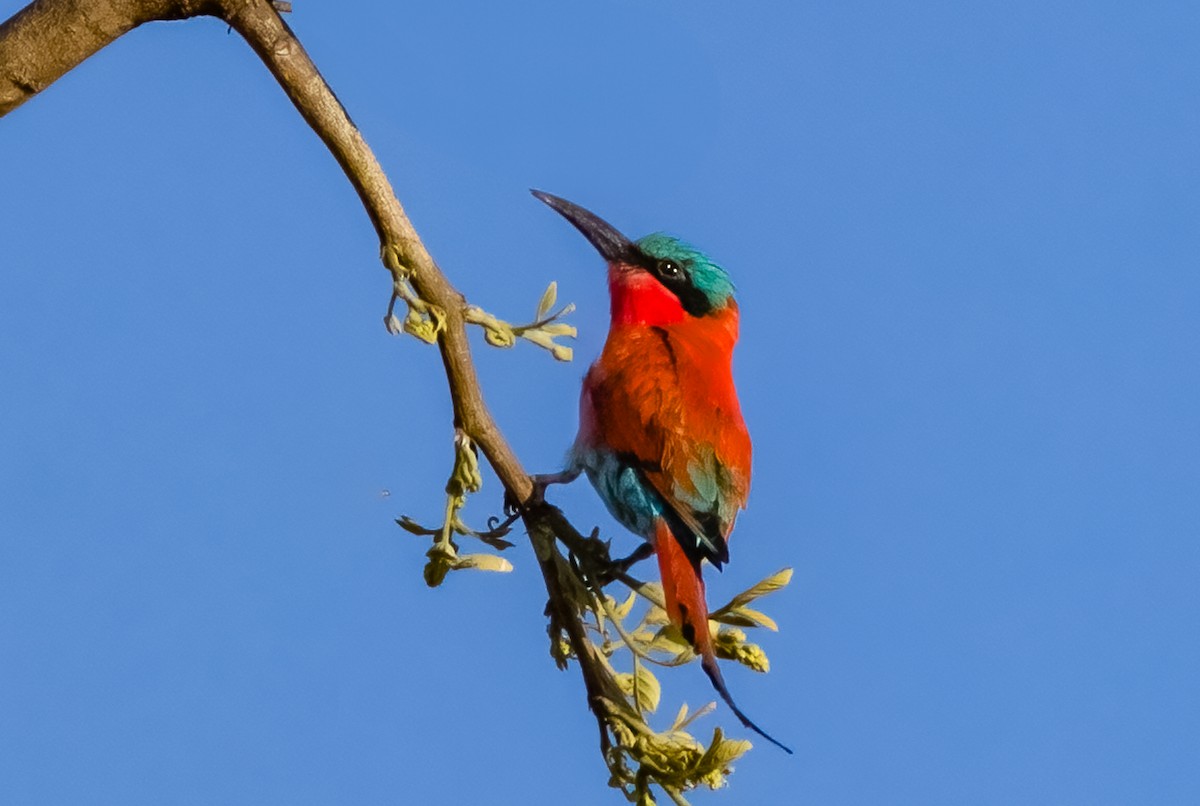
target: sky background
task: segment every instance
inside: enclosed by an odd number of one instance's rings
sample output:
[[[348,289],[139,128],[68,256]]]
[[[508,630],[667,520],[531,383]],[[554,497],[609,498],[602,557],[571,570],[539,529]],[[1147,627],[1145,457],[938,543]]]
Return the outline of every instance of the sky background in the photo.
[[[759,741],[721,794],[695,793],[696,804],[1197,804],[1200,796],[1200,48],[1196,3],[433,3],[303,2],[288,19],[374,149],[432,254],[469,300],[513,321],[528,318],[550,279],[578,306],[576,362],[562,365],[529,344],[498,352],[473,336],[485,397],[529,470],[555,470],[575,431],[577,387],[608,326],[603,268],[588,243],[526,191],[538,186],[589,207],[632,236],[665,229],[701,245],[732,272],[744,314],[735,371],[755,448],[754,487],[724,575],[711,574],[710,597],[718,602],[785,565],[797,572],[790,589],[762,603],[783,630],[760,638],[774,665],[769,675],[726,671],[741,706],[798,752],[791,758]],[[400,513],[436,524],[451,453],[450,411],[436,351],[381,326],[390,286],[369,221],[340,170],[244,43],[214,20],[152,25],[125,36],[0,123],[0,801],[16,804],[613,803],[577,671],[557,672],[546,651],[543,586],[526,540],[510,551],[512,575],[457,574],[433,591],[420,578],[426,544],[393,525]],[[577,522],[632,548],[583,482],[552,494]],[[698,667],[664,673],[663,727],[681,700],[697,706],[713,698]],[[502,490],[491,475],[466,514],[477,525],[498,510]],[[724,708],[697,727],[744,733]]]

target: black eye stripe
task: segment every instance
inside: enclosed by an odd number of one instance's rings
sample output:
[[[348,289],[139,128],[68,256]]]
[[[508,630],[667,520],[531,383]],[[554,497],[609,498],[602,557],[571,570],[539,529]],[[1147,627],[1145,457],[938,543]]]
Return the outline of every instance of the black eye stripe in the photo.
[[[653,275],[678,298],[686,311],[693,316],[703,316],[713,310],[713,305],[706,295],[694,285],[683,263],[667,258],[656,259],[643,253],[643,260],[638,263]],[[672,267],[674,272],[669,274],[668,266]]]

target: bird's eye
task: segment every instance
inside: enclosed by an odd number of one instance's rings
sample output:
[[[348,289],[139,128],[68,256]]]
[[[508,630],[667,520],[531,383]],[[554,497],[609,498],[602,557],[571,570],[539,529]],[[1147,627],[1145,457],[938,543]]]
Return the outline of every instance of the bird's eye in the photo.
[[[681,276],[681,270],[678,264],[673,261],[664,259],[658,262],[657,267],[659,274],[666,278],[675,278]]]

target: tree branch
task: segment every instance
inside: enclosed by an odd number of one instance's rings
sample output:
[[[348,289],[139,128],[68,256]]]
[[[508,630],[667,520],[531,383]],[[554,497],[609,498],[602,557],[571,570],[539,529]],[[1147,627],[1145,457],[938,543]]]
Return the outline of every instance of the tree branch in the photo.
[[[483,399],[471,355],[466,328],[467,302],[440,270],[418,236],[371,149],[292,31],[269,0],[36,0],[0,26],[0,117],[10,112],[101,48],[143,23],[208,15],[221,19],[241,34],[264,62],[307,123],[329,148],[358,194],[379,236],[384,261],[399,282],[410,281],[423,302],[438,307],[445,317],[437,340],[453,404],[455,425],[481,448],[512,500],[526,502],[533,491],[532,482],[496,424]],[[539,552],[539,561],[549,597],[548,615],[565,631],[584,678],[589,704],[600,722],[603,747],[607,742],[596,696],[619,697],[611,677],[587,639],[577,611],[563,589],[566,563],[552,539],[566,519],[550,506],[525,509],[522,518]]]
[[[150,21],[182,19],[203,14],[215,14],[217,3],[204,0],[36,0],[0,26],[0,118],[19,106],[106,45],[138,26]]]
[[[601,750],[613,777],[609,782],[640,803],[651,802],[649,783],[659,784],[677,804],[684,802],[679,792],[702,783],[719,787],[731,761],[745,751],[750,743],[724,740],[718,728],[708,749],[682,731],[688,722],[685,706],[671,731],[658,735],[646,724],[637,692],[636,664],[632,705],[607,657],[613,652],[602,620],[615,616],[600,587],[602,579],[618,577],[644,594],[647,587],[618,572],[609,576],[607,549],[594,535],[585,538],[557,508],[533,499],[533,484],[496,424],[483,399],[471,355],[466,326],[473,321],[505,336],[508,344],[519,334],[550,350],[558,358],[569,358],[569,349],[550,339],[572,329],[554,320],[569,309],[545,318],[553,302],[553,286],[546,292],[535,324],[513,327],[470,307],[441,271],[418,236],[371,149],[280,14],[285,4],[261,0],[36,0],[0,26],[0,118],[22,104],[98,50],[145,22],[213,15],[241,34],[263,61],[308,124],[327,146],[355,189],[379,237],[381,259],[393,276],[393,304],[400,297],[417,317],[413,333],[438,344],[452,401],[456,436],[471,465],[470,484],[458,483],[456,497],[478,488],[478,474],[472,446],[479,447],[505,488],[507,501],[517,502],[545,582],[552,652],[562,667],[574,656],[585,684],[588,705],[597,720]],[[454,507],[447,505],[447,521],[440,532],[448,545]],[[606,635],[602,647],[590,640],[588,629]],[[632,652],[637,650],[627,632],[617,628]],[[640,765],[636,772],[628,767],[627,758]],[[560,541],[570,553],[570,560],[559,550]],[[584,622],[590,610],[595,622]]]

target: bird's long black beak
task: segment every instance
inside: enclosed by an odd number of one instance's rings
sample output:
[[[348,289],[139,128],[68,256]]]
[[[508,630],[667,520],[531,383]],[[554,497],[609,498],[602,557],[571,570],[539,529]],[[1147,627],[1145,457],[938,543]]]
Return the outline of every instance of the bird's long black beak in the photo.
[[[597,215],[569,201],[545,192],[534,189],[530,193],[563,216],[583,234],[609,263],[630,263],[638,258],[638,248],[625,236]]]

